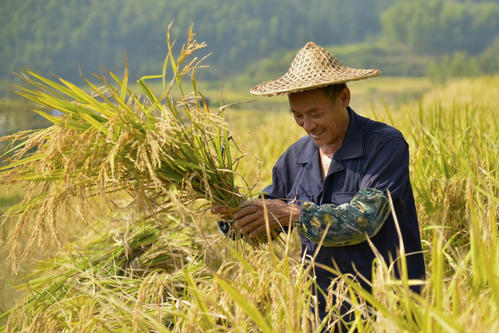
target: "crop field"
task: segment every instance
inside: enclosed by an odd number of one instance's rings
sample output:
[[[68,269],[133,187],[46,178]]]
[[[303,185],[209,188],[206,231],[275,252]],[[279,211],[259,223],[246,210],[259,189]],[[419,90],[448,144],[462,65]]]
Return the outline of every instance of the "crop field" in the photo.
[[[67,154],[52,164],[42,180],[34,173],[45,160],[24,163],[23,178],[29,181],[43,181],[49,192],[65,202],[51,206],[40,215],[29,215],[22,229],[17,228],[18,217],[11,211],[2,225],[0,307],[1,329],[8,332],[92,332],[111,331],[140,332],[317,332],[338,319],[341,302],[351,303],[354,320],[347,325],[361,332],[405,331],[410,332],[499,332],[499,249],[498,232],[499,194],[499,112],[497,105],[499,76],[452,81],[441,87],[433,87],[424,79],[375,79],[351,84],[354,109],[361,114],[390,124],[401,130],[409,144],[411,157],[411,179],[417,207],[426,266],[426,281],[414,281],[393,276],[393,263],[376,260],[371,294],[347,276],[341,276],[328,296],[330,317],[321,323],[311,310],[316,304],[308,267],[301,256],[296,230],[282,236],[282,240],[253,246],[242,240],[233,241],[217,232],[216,216],[209,213],[210,202],[237,204],[241,197],[212,184],[234,182],[234,187],[253,197],[271,181],[272,166],[289,145],[305,134],[294,122],[284,100],[259,99],[223,110],[227,126],[193,112],[188,120],[222,143],[214,148],[219,171],[209,173],[209,152],[201,141],[187,142],[178,137],[170,137],[182,154],[190,153],[191,144],[201,152],[200,165],[185,165],[185,170],[194,170],[187,179],[168,183],[174,176],[157,173],[135,159],[136,170],[129,168],[129,155],[120,155],[123,146],[121,137],[108,147],[114,154],[107,172],[95,174],[95,183],[69,159],[84,155],[96,160],[107,156],[106,146],[118,126],[144,136],[144,147],[167,144],[149,133],[141,121],[158,121],[146,112],[140,117],[131,116],[120,123],[107,125],[107,118],[86,127],[84,131],[96,128],[91,144],[66,136],[59,146]],[[1,184],[0,209],[5,212],[29,192],[17,182],[12,188]],[[55,180],[73,182],[75,200],[60,196],[64,188],[50,186]],[[72,113],[73,128],[53,120],[68,133],[79,135],[79,113]],[[227,92],[230,102],[249,97],[235,89]],[[173,120],[185,125],[185,118],[166,119],[169,129],[177,130]],[[413,294],[408,287],[415,284],[423,285],[423,294]],[[31,189],[35,206],[45,192]],[[76,174],[74,183],[71,175],[58,175],[66,166]],[[201,195],[203,183],[209,188],[210,196]],[[94,172],[92,159],[83,169]],[[217,108],[209,91],[211,109]],[[400,264],[403,272],[404,254],[402,247]],[[47,216],[56,218],[52,223],[42,220]],[[113,168],[121,162],[129,169]],[[336,294],[339,303],[332,303],[332,293]],[[224,155],[230,145],[232,157]],[[99,131],[106,133],[102,140],[97,135]],[[224,173],[230,166],[235,173]]]

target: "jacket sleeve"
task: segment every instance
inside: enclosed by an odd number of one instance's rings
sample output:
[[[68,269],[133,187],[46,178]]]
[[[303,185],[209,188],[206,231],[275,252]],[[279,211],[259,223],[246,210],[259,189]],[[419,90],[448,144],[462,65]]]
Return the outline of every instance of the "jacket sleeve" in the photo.
[[[263,197],[267,199],[281,199],[286,197],[285,188],[284,183],[280,176],[282,172],[279,168],[278,163],[273,167],[272,176],[272,184],[264,188],[264,189],[259,197]]]
[[[387,197],[381,191],[374,189],[366,189],[358,192],[353,198],[350,203],[346,203],[341,205],[329,204],[317,205],[312,202],[305,202],[302,206],[301,215],[299,220],[294,225],[304,236],[318,244],[324,235],[323,246],[330,247],[334,247],[354,245],[365,241],[367,237],[373,237],[381,228],[388,216],[390,211]]]
[[[394,136],[377,147],[366,162],[361,181],[360,188],[375,188],[385,192],[389,190],[395,205],[405,197],[407,191],[410,186],[409,173],[409,153],[408,146],[403,137]]]
[[[289,190],[291,175],[293,170],[290,167],[291,164],[294,164],[293,159],[289,157],[289,148],[288,151],[284,152],[279,158],[273,167],[272,172],[272,184],[264,188],[260,197],[264,197],[266,199],[278,199],[286,201],[287,194]]]

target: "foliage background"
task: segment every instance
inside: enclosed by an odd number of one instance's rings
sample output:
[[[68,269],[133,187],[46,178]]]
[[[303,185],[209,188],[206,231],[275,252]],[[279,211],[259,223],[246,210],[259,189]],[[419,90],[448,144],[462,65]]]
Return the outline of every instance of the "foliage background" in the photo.
[[[294,0],[281,1],[263,0],[248,1],[194,0],[187,2],[180,0],[159,1],[109,0],[105,1],[89,0],[5,0],[0,3],[0,77],[10,80],[9,72],[29,68],[42,74],[54,72],[67,79],[79,79],[78,66],[86,73],[101,71],[100,66],[115,72],[123,70],[125,52],[134,78],[152,72],[162,62],[165,45],[165,32],[170,20],[175,19],[174,36],[183,36],[192,22],[196,23],[199,40],[206,41],[212,54],[209,61],[213,68],[204,75],[208,79],[221,79],[243,72],[247,65],[266,58],[279,69],[289,61],[286,51],[292,53],[311,39],[321,45],[339,45],[354,44],[349,52],[340,52],[341,58],[346,64],[379,67],[386,64],[386,58],[399,58],[396,65],[392,64],[386,73],[393,75],[424,75],[427,66],[433,63],[432,74],[440,80],[450,73],[438,73],[439,64],[453,63],[452,75],[499,71],[499,41],[495,41],[499,31],[499,3],[495,1],[445,0],[416,1],[398,0],[313,0],[305,2]],[[256,82],[260,77],[250,77],[249,81]]]

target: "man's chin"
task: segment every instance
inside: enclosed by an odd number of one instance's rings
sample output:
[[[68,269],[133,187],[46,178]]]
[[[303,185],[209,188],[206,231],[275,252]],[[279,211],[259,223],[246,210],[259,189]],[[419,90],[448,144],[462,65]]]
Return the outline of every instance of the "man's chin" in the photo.
[[[323,136],[322,135],[318,136],[314,136],[310,135],[309,136],[316,145],[317,145],[321,144]]]

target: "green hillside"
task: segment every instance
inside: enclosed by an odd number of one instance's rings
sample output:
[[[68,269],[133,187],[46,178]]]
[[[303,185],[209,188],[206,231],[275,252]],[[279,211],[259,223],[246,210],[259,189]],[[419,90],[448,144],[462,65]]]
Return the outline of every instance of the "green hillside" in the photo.
[[[28,68],[44,74],[54,73],[72,80],[79,79],[79,66],[84,73],[101,72],[103,67],[118,73],[123,69],[126,55],[133,78],[155,71],[163,59],[167,26],[174,19],[173,34],[182,39],[192,23],[196,24],[197,38],[207,42],[211,69],[203,74],[203,79],[226,79],[246,71],[251,79],[265,76],[258,73],[281,73],[292,54],[310,39],[321,45],[335,45],[334,50],[346,64],[381,68],[385,74],[419,76],[428,73],[440,80],[463,73],[467,76],[499,71],[498,41],[499,3],[494,1],[450,0],[413,1],[403,0],[313,0],[305,3],[297,0],[278,1],[266,0],[245,1],[195,0],[187,2],[179,0],[159,1],[109,0],[105,1],[89,0],[5,0],[0,3],[0,79],[12,81],[11,71],[18,72]]]
[[[262,0],[248,1],[194,0],[187,2],[179,0],[159,1],[110,0],[106,1],[88,0],[50,0],[41,2],[34,0],[5,0],[0,3],[1,18],[0,45],[0,76],[6,76],[10,70],[18,71],[26,67],[43,72],[55,72],[64,77],[78,77],[78,64],[86,71],[97,71],[100,65],[112,70],[120,70],[123,66],[126,51],[130,67],[141,73],[146,73],[163,60],[166,27],[175,18],[174,35],[182,38],[191,24],[195,22],[199,40],[206,41],[212,54],[209,61],[216,69],[211,75],[237,72],[251,60],[264,57],[278,49],[291,49],[299,47],[309,39],[313,39],[322,44],[341,43],[363,40],[368,34],[379,33],[381,29],[379,14],[396,0],[373,1],[357,0],[346,2],[339,0],[314,0],[306,4],[297,0],[280,1]]]

